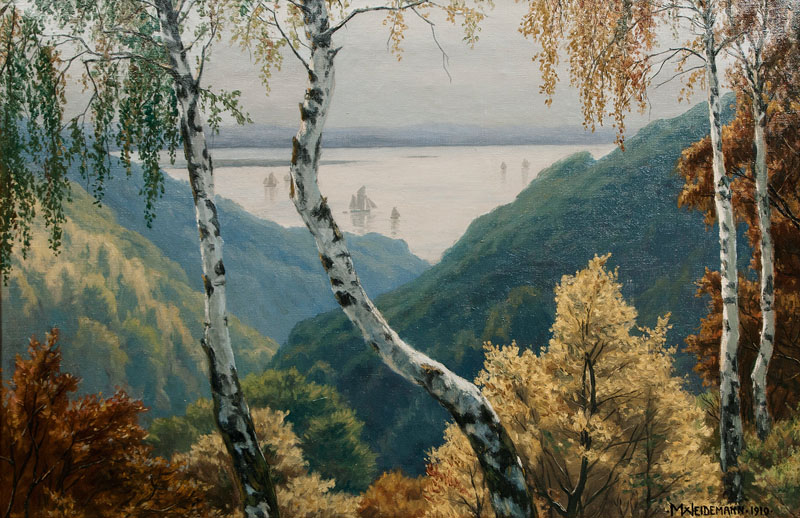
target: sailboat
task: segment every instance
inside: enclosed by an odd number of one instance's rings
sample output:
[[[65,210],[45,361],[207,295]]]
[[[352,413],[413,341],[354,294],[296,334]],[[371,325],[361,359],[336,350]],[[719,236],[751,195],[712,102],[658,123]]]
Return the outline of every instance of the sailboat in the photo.
[[[390,218],[393,220],[397,220],[400,218],[400,214],[396,207],[393,207]]]
[[[528,182],[529,175],[530,169],[530,163],[527,159],[523,159],[522,163],[521,172],[522,183],[527,184]]]
[[[349,208],[351,213],[354,212],[368,212],[372,209],[378,207],[372,200],[368,198],[365,192],[367,187],[363,186],[357,191],[357,193],[351,196],[351,200]]]
[[[270,173],[269,177],[265,178],[263,182],[264,187],[276,187],[278,183],[274,173]]]

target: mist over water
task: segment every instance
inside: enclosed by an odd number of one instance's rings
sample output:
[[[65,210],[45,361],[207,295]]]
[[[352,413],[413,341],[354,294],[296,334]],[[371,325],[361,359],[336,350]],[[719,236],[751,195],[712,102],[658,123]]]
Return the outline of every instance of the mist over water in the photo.
[[[578,151],[589,151],[596,159],[611,151],[614,145],[574,146],[539,145],[525,146],[375,148],[337,148],[324,150],[319,177],[320,189],[327,198],[335,219],[344,231],[359,234],[375,232],[406,241],[413,253],[433,263],[437,262],[445,250],[455,243],[475,218],[513,200],[543,168]],[[290,154],[284,149],[224,148],[213,150],[217,194],[233,200],[253,214],[285,226],[303,226],[302,222],[289,198],[288,163]],[[365,213],[349,211],[351,199],[363,185],[366,195],[378,206]],[[166,171],[173,177],[188,180],[185,168],[166,167]]]

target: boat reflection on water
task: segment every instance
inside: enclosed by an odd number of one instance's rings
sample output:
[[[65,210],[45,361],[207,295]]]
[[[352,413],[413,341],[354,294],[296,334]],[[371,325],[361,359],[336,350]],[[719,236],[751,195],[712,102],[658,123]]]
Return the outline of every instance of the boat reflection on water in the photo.
[[[527,185],[529,180],[530,167],[530,163],[527,159],[523,159],[521,169],[521,177],[523,185]]]
[[[393,207],[392,212],[390,218],[390,231],[392,237],[397,237],[400,232],[400,214],[396,207]]]
[[[351,222],[354,228],[360,233],[368,233],[372,230],[375,219],[375,215],[369,212],[351,212],[350,214]]]
[[[275,173],[270,173],[269,176],[264,179],[263,183],[265,196],[265,200],[272,202],[276,201],[275,200],[277,187],[278,183],[277,179],[274,174]]]
[[[369,232],[375,217],[372,210],[378,207],[366,194],[366,186],[362,186],[356,194],[352,195],[349,207],[349,211],[351,218],[352,226],[364,233]]]

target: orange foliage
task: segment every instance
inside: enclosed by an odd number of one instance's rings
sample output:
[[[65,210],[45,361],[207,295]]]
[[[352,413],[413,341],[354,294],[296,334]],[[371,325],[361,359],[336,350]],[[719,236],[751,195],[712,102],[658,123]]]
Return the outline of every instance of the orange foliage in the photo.
[[[779,419],[788,416],[800,401],[800,263],[800,194],[797,188],[800,177],[800,107],[797,102],[800,77],[797,66],[797,49],[773,49],[771,87],[773,98],[768,107],[767,154],[772,212],[771,229],[775,247],[775,288],[776,327],[775,350],[768,372],[768,398],[772,415]],[[759,233],[754,198],[755,190],[751,165],[753,158],[752,140],[753,126],[749,99],[740,86],[738,93],[739,104],[735,119],[723,130],[723,144],[726,160],[726,169],[732,177],[733,207],[738,221],[748,224],[747,238],[754,253],[750,266],[754,272],[760,271]],[[688,349],[698,356],[699,362],[696,368],[707,384],[717,386],[719,373],[718,361],[721,318],[720,281],[718,272],[708,271],[698,283],[698,296],[709,295],[708,315],[702,321],[698,333],[687,338]],[[752,399],[750,374],[757,354],[761,321],[757,275],[740,276],[739,304],[741,321],[739,368],[744,417],[749,420]],[[714,223],[710,143],[707,138],[685,150],[677,168],[686,181],[678,203],[704,212],[708,224]],[[734,81],[741,83],[741,77],[734,77]]]
[[[30,360],[18,356],[10,388],[2,387],[0,413],[0,513],[3,517],[42,516],[76,517],[161,516],[167,517],[206,516],[199,485],[181,480],[181,467],[149,456],[150,448],[142,442],[147,432],[137,424],[139,414],[145,410],[141,402],[131,399],[121,390],[108,399],[95,394],[71,400],[69,396],[78,388],[78,378],[60,371],[61,353],[57,346],[58,332],[54,329],[43,344],[32,338],[29,346]]]
[[[427,504],[423,494],[426,484],[426,479],[422,477],[412,478],[404,476],[400,471],[386,472],[368,488],[362,498],[357,511],[359,518],[423,518]]]

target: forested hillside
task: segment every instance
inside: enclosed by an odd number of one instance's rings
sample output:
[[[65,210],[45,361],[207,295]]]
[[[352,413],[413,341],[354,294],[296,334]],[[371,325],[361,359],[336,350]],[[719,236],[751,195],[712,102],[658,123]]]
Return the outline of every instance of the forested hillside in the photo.
[[[46,233],[39,228],[25,260],[16,260],[3,299],[4,367],[13,365],[15,353],[24,355],[30,336],[35,335],[42,339],[50,327],[58,327],[64,340],[63,354],[65,367],[82,378],[81,392],[111,394],[119,386],[151,408],[150,417],[182,411],[188,403],[209,391],[205,368],[205,358],[199,343],[203,328],[203,294],[193,287],[184,270],[141,235],[120,226],[110,208],[93,206],[91,197],[78,186],[73,186],[73,201],[66,206],[68,217],[60,253],[56,256],[47,246]],[[279,344],[229,315],[231,337],[242,373],[261,372]]]
[[[230,311],[254,328],[282,343],[296,322],[335,307],[326,277],[319,267],[319,258],[310,235],[305,228],[286,228],[251,215],[230,200],[218,198],[218,208],[225,244],[225,263],[228,276],[228,303]],[[190,188],[186,182],[165,178],[165,193],[155,204],[156,218],[148,229],[144,219],[144,201],[139,194],[142,182],[140,173],[135,170],[129,179],[120,168],[107,184],[103,203],[115,211],[121,225],[142,235],[159,247],[164,255],[179,264],[188,275],[193,287],[202,288],[199,248]],[[348,236],[353,245],[353,255],[361,266],[360,274],[375,296],[412,280],[429,266],[426,262],[412,254],[405,243],[376,234],[362,236]]]
[[[666,338],[670,345],[682,345],[684,337],[691,333],[704,313],[705,301],[695,297],[695,280],[718,261],[718,248],[713,232],[707,232],[701,216],[676,206],[682,182],[673,169],[681,151],[708,132],[707,109],[703,104],[674,119],[655,121],[627,141],[625,153],[617,150],[597,162],[587,153],[574,155],[543,171],[515,201],[476,220],[441,262],[414,281],[378,299],[378,304],[394,329],[409,342],[469,378],[477,374],[483,360],[483,341],[503,344],[515,339],[520,346],[538,349],[547,343],[554,316],[553,289],[564,274],[573,274],[596,254],[611,252],[610,267],[618,267],[624,294],[639,310],[641,325],[654,326],[658,316],[671,311],[673,327]],[[317,381],[333,384],[348,398],[366,424],[366,435],[380,454],[379,467],[399,466],[411,472],[420,472],[424,460],[420,453],[440,441],[446,414],[422,392],[385,368],[339,310],[299,323],[272,362],[278,368],[294,366]],[[678,370],[687,374],[691,367],[685,357]],[[725,103],[728,119],[732,115],[732,96]],[[392,394],[391,406],[375,394]]]
[[[4,293],[3,315],[4,361],[9,368],[15,353],[23,352],[31,335],[41,336],[52,326],[58,326],[70,349],[64,351],[65,366],[83,378],[82,391],[111,393],[116,385],[143,399],[156,416],[182,412],[188,402],[208,393],[199,341],[202,331],[202,303],[199,253],[189,185],[166,177],[164,197],[156,203],[156,219],[148,229],[143,218],[144,202],[139,194],[141,179],[135,173],[128,179],[120,168],[108,183],[99,207],[76,181],[73,185],[73,202],[66,206],[69,218],[60,255],[55,255],[47,248],[46,233],[39,230],[26,260],[16,261],[15,270]],[[220,216],[226,232],[226,253],[229,276],[232,338],[242,373],[261,372],[278,346],[269,331],[284,338],[295,322],[334,306],[310,238],[304,228],[287,229],[250,215],[231,201],[220,199]],[[405,243],[373,234],[350,237],[355,241],[358,259],[366,265],[365,276],[378,294],[413,278],[427,267],[427,263],[410,253]]]

